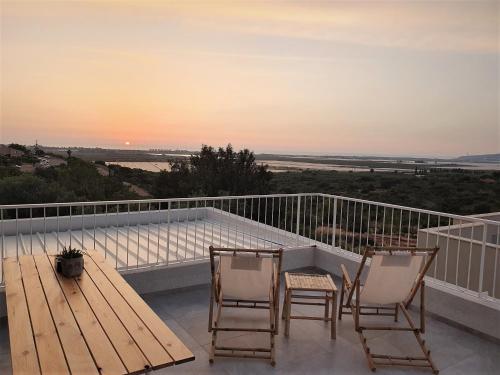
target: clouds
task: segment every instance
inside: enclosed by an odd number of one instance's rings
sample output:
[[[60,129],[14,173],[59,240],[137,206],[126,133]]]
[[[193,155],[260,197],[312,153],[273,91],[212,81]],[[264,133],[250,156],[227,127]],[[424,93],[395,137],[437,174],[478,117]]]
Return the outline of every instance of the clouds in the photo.
[[[223,144],[229,142],[263,151],[284,150],[325,152],[459,154],[466,152],[497,152],[499,148],[498,91],[498,4],[494,2],[250,2],[109,2],[2,2],[2,131],[7,139],[28,142],[34,137],[45,143],[61,143],[66,139],[86,145],[121,145],[129,136],[137,146],[197,147],[201,143]]]
[[[343,44],[352,44],[364,46],[392,48],[404,48],[435,51],[439,50],[469,53],[498,53],[498,3],[494,1],[450,1],[366,2],[264,2],[251,4],[234,2],[206,2],[204,7],[197,3],[183,3],[171,6],[181,20],[191,26],[217,29],[229,32],[315,41],[326,41]]]

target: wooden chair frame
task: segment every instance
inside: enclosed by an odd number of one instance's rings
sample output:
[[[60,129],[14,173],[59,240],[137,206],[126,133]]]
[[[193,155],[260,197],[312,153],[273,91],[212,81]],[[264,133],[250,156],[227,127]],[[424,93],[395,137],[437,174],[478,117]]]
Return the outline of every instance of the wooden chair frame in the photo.
[[[353,282],[350,278],[345,266],[341,264],[341,269],[343,276],[338,317],[340,321],[343,314],[352,314],[357,331],[367,359],[369,368],[374,372],[377,366],[404,366],[430,368],[435,375],[439,373],[426,346],[420,334],[425,332],[425,284],[424,277],[440,248],[380,247],[366,249]],[[407,298],[401,303],[390,306],[377,306],[361,305],[360,297],[361,275],[367,260],[377,254],[390,254],[394,252],[427,253],[427,260],[421,269],[415,282]],[[397,356],[382,354],[374,354],[368,346],[367,339],[362,333],[369,330],[380,330],[407,331],[413,333],[424,355],[416,357],[407,356]],[[403,314],[409,326],[405,327],[360,325],[360,315],[393,316],[396,323],[398,319],[399,309]],[[409,314],[408,308],[420,288],[420,327],[416,326]],[[344,304],[344,298],[347,293],[347,297]]]
[[[208,331],[212,333],[211,349],[209,355],[209,360],[212,364],[215,356],[226,357],[254,358],[267,359],[271,359],[271,365],[275,366],[275,347],[274,336],[278,334],[280,277],[283,249],[243,249],[215,248],[210,246],[211,283],[209,315]],[[272,285],[270,289],[268,300],[246,300],[223,298],[220,283],[220,262],[216,269],[216,258],[224,254],[234,255],[239,253],[251,253],[258,257],[262,254],[273,258],[273,264]],[[269,309],[270,321],[269,328],[249,328],[240,327],[236,328],[224,327],[219,327],[219,322],[223,306],[225,308],[240,308]],[[252,348],[221,346],[217,346],[217,333],[220,331],[234,331],[266,333],[270,335],[270,343],[269,347],[258,347]],[[214,315],[214,307],[216,307],[215,318]]]

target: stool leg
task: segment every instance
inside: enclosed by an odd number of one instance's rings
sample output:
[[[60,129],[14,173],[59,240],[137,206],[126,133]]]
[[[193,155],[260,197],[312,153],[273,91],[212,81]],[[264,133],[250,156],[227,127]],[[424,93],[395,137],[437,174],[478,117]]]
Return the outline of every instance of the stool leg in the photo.
[[[290,324],[291,308],[291,290],[287,290],[286,303],[286,308],[285,335],[287,337],[289,337]]]
[[[287,289],[285,289],[285,291],[283,301],[282,314],[282,318],[283,320],[286,319],[287,300]]]
[[[336,320],[337,316],[336,315],[337,303],[336,298],[337,300],[336,291],[332,292],[332,302],[331,321],[331,339],[336,339]]]
[[[343,307],[344,301],[344,280],[343,278],[341,288],[340,303],[338,315],[339,322],[342,318]],[[336,292],[335,293],[336,295]]]
[[[329,292],[326,292],[325,295],[325,303],[324,320],[326,322],[328,322],[329,318],[329,305],[330,303]]]

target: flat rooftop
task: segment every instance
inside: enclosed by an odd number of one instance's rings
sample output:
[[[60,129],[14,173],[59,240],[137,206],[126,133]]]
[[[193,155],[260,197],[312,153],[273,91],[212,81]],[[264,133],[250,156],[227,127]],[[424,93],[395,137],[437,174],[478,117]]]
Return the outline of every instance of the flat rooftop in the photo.
[[[55,223],[53,218],[47,219],[52,221],[52,228],[48,229],[46,223],[40,228],[33,228],[25,223],[26,233],[2,235],[1,241],[4,251],[4,257],[13,257],[26,254],[41,254],[45,251],[52,253],[60,252],[64,246],[76,246],[85,250],[94,249],[101,252],[112,266],[121,269],[140,267],[162,263],[168,264],[207,258],[209,245],[224,247],[263,248],[300,246],[309,243],[305,238],[298,240],[296,235],[289,232],[272,230],[256,222],[238,217],[228,217],[218,211],[221,214],[210,212],[208,216],[205,210],[199,209],[196,221],[193,214],[189,218],[179,215],[170,223],[155,223],[155,218],[150,218],[144,213],[146,223],[139,222],[133,223],[121,217],[119,221],[111,214],[106,225],[86,227],[80,227],[81,216],[72,219],[74,227],[70,229],[68,217],[59,218],[59,223]],[[2,266],[0,261],[0,271]]]
[[[292,320],[289,339],[284,337],[282,326],[276,338],[277,362],[273,369],[268,360],[216,357],[214,365],[209,364],[208,353],[211,336],[207,331],[208,321],[209,289],[208,285],[142,295],[145,300],[196,356],[196,361],[155,371],[153,374],[242,374],[308,374],[372,374],[368,367],[359,339],[355,331],[352,316],[345,315],[338,323],[337,340],[330,340],[328,326],[323,321]],[[500,344],[491,341],[428,316],[425,338],[434,360],[441,374],[497,374],[500,366]],[[420,350],[414,337],[407,333],[385,331],[377,333],[368,332],[369,344],[374,350],[392,353],[396,355],[415,354]],[[221,343],[240,345],[255,346],[268,338],[266,334],[233,332],[221,332]],[[0,323],[0,374],[7,375],[12,373],[10,359],[7,318],[1,318]],[[266,314],[260,319],[259,310],[225,309],[224,321],[238,324],[245,317],[252,317],[252,325],[265,324]],[[379,367],[376,373],[393,374],[427,374],[432,372],[419,369]],[[298,315],[312,315],[320,309],[316,307],[294,305],[291,310]],[[362,317],[362,319],[375,319],[379,322],[392,321],[392,317],[380,318]],[[336,284],[340,286],[340,279],[334,278]]]

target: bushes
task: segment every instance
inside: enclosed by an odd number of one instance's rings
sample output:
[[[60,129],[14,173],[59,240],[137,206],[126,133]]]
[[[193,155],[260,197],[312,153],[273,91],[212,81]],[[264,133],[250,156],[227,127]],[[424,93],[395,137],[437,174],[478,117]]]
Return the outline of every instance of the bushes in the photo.
[[[458,214],[469,214],[484,212],[500,211],[500,173],[494,172],[488,174],[489,178],[494,179],[494,183],[484,183],[480,180],[485,175],[484,171],[478,173],[470,171],[436,171],[424,177],[401,173],[367,172],[352,173],[342,172],[316,171],[316,173],[298,172],[274,173],[272,181],[272,193],[289,193],[316,192],[333,194],[413,207]]]
[[[124,199],[137,198],[135,194],[130,192],[119,179],[99,175],[94,165],[76,158],[70,158],[67,165],[42,169],[36,169],[35,175],[25,174],[0,178],[0,204],[46,203],[51,202],[82,201]]]
[[[4,178],[0,180],[0,200],[2,204],[11,204],[34,203],[52,202],[56,201],[60,193],[54,184],[50,184],[41,178],[27,174],[24,175]]]
[[[0,179],[5,178],[3,177],[17,176],[21,174],[20,170],[17,167],[13,166],[4,166],[0,165]]]

